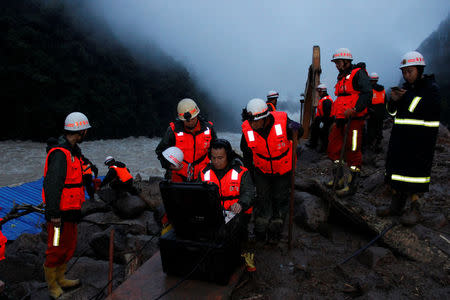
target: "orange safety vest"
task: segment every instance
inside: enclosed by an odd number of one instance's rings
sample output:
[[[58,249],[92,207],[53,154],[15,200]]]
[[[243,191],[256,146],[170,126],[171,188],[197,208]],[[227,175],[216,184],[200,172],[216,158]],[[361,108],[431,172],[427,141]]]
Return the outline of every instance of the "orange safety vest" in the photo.
[[[193,181],[197,178],[200,171],[205,168],[210,161],[207,154],[209,149],[212,136],[210,127],[206,127],[206,130],[195,135],[181,131],[177,132],[175,128],[175,124],[172,122],[170,126],[175,136],[176,141],[175,146],[182,150],[184,155],[183,166],[181,170],[176,171],[172,171],[172,181],[176,182],[179,181]],[[208,122],[210,126],[212,126],[212,122]],[[182,180],[177,178],[182,178]]]
[[[89,164],[85,163],[82,159],[80,159],[82,164],[82,171],[83,175],[93,174],[91,166],[91,164]]]
[[[323,102],[326,100],[330,100],[333,104],[333,99],[328,95],[319,100],[316,113],[316,117],[320,117],[324,116],[323,107]]]
[[[5,259],[5,247],[6,249],[7,238],[3,235],[1,231],[0,232],[0,261],[4,259]],[[2,219],[3,218],[0,218],[0,222]]]
[[[113,165],[108,168],[112,169],[111,168],[115,169],[116,172],[118,177],[121,182],[125,182],[133,178],[129,171],[128,171],[126,167],[118,167],[114,165]]]
[[[48,152],[45,164],[44,171],[44,177],[46,176],[48,168],[48,159],[50,155],[53,151],[58,150],[62,151],[66,156],[67,168],[65,181],[61,196],[60,203],[60,211],[75,210],[80,210],[82,204],[85,200],[85,193],[82,178],[82,166],[80,158],[73,156],[69,150],[65,148],[61,147],[55,147]],[[44,187],[42,191],[42,197],[45,204],[45,198]]]
[[[239,170],[232,168],[219,180],[216,175],[212,169],[208,168],[203,169],[201,173],[201,180],[204,182],[211,182],[215,184],[219,187],[219,191],[221,203],[225,210],[230,210],[231,206],[239,201],[240,193],[240,187],[243,174],[248,170],[241,166]],[[251,207],[244,212],[247,214],[251,214],[253,210],[253,207]]]
[[[242,130],[248,146],[252,151],[254,165],[266,174],[273,174],[282,175],[292,170],[292,142],[288,139],[287,132],[285,132],[287,125],[287,116],[286,112],[277,111],[269,113],[274,117],[274,123],[266,140],[262,136],[252,129],[248,121],[243,122],[242,126]]]
[[[362,68],[354,68],[349,75],[345,76],[339,80],[335,86],[335,94],[337,98],[333,105],[332,110],[332,115],[339,119],[345,119],[345,115],[344,112],[348,109],[354,108],[359,97],[360,92],[354,89],[352,83],[353,79],[356,74]],[[367,114],[367,108],[362,111],[363,112],[356,113],[355,117],[361,117]]]
[[[384,90],[380,91],[373,90],[373,94],[372,103],[373,105],[380,104],[384,104],[385,96],[385,90],[383,89]]]

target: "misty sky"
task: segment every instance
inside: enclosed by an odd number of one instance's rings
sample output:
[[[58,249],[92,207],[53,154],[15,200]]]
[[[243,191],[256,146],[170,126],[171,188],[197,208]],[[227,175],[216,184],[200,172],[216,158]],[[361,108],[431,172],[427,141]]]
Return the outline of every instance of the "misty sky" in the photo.
[[[449,0],[435,1],[416,0],[400,1],[326,0],[304,1],[257,1],[235,0],[229,1],[197,0],[181,1],[159,0],[102,0],[89,2],[95,15],[103,17],[120,40],[126,44],[131,40],[152,40],[168,54],[184,64],[191,73],[212,96],[221,101],[233,101],[237,110],[244,106],[251,98],[258,97],[265,99],[266,93],[272,89],[279,91],[281,100],[296,101],[304,90],[308,67],[311,63],[313,45],[320,45],[322,58],[322,82],[326,83],[331,91],[336,79],[337,71],[330,59],[334,50],[344,46],[350,49],[356,62],[366,61],[368,72],[378,72],[381,83],[387,87],[397,84],[401,74],[398,68],[401,57],[405,52],[416,49],[425,38],[437,28],[439,24],[449,13],[450,4]]]

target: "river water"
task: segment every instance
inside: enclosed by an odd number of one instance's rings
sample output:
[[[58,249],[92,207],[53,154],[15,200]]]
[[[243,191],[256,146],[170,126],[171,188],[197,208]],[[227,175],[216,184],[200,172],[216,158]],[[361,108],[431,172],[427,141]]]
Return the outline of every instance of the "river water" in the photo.
[[[144,180],[151,176],[163,176],[164,172],[158,160],[154,151],[161,138],[133,137],[129,137],[124,139],[116,139],[89,141],[83,142],[80,146],[84,155],[94,163],[98,167],[100,176],[106,174],[107,168],[103,163],[106,156],[111,155],[117,160],[124,162],[134,176],[139,173]],[[12,186],[36,180],[42,177],[46,155],[46,144],[42,143],[27,141],[9,141],[0,141],[0,187],[7,186]],[[241,133],[219,132],[217,137],[228,139],[231,143],[236,152],[240,153],[239,145]]]

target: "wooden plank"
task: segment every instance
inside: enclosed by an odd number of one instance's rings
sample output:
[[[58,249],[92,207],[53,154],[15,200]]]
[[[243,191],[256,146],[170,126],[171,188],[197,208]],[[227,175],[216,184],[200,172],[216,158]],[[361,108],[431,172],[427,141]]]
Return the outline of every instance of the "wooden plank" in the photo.
[[[309,68],[307,81],[305,89],[305,99],[303,111],[302,124],[304,131],[303,138],[308,138],[309,134],[309,129],[313,116],[314,105],[317,105],[317,97],[316,87],[320,81],[320,75],[321,71],[320,66],[320,46],[314,46],[313,49],[312,63]]]
[[[431,229],[418,225],[411,227],[406,227],[401,225],[397,225],[387,232],[382,241],[392,249],[397,252],[413,260],[441,265],[446,269],[450,270],[450,244],[440,237],[440,233]],[[369,203],[362,201],[357,196],[357,194],[350,198],[339,198],[335,196],[333,192],[325,187],[317,180],[298,180],[295,185],[296,189],[308,192],[317,196],[326,201],[341,213],[356,224],[365,226],[378,235],[396,219],[392,218],[381,218],[376,216],[375,207]],[[419,236],[426,230],[428,239],[423,239]]]
[[[167,275],[163,272],[160,254],[159,250],[132,275],[113,292],[113,294],[106,299],[113,300],[123,300],[154,299],[176,284],[182,278]],[[242,266],[233,274],[228,285],[224,286],[196,280],[187,280],[170,293],[163,297],[163,299],[229,299],[233,290],[243,273],[244,268]]]

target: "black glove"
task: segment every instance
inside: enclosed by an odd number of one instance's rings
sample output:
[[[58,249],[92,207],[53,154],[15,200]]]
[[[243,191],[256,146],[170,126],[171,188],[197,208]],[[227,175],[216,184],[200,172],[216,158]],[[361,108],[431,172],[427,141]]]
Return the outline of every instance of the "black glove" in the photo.
[[[93,164],[91,164],[91,169],[94,174],[95,178],[99,177],[98,176],[98,168]]]

